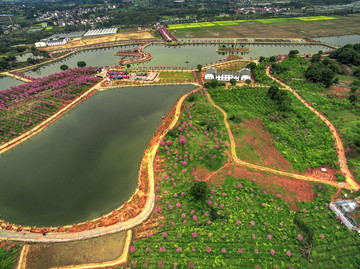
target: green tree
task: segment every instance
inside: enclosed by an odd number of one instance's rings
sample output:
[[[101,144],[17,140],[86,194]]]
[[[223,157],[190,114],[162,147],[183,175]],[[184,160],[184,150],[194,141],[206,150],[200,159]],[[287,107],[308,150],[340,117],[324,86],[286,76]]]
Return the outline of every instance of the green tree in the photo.
[[[86,66],[86,62],[84,61],[78,61],[77,64],[78,67],[85,67]]]
[[[251,70],[252,72],[256,67],[256,63],[254,62],[252,62],[250,63],[245,67]]]
[[[259,62],[261,62],[265,60],[265,57],[264,56],[260,56],[259,58]]]
[[[354,80],[351,84],[351,86],[355,86],[360,87],[360,80],[356,80],[358,79]]]
[[[131,66],[129,63],[125,66],[128,68],[132,67]]]
[[[276,58],[275,56],[271,56],[270,58],[269,56],[269,61],[271,62],[275,62]]]
[[[279,90],[280,89],[276,86],[270,86],[268,90],[267,94],[271,99],[275,99],[278,94]]]
[[[69,67],[68,66],[64,64],[65,65],[61,65],[60,68],[62,71],[65,71],[69,69]]]
[[[355,93],[357,91],[358,87],[356,86],[351,86],[350,89],[352,93]]]
[[[311,59],[312,64],[313,63],[320,62],[322,57],[321,54],[314,54]]]
[[[190,189],[190,197],[195,201],[205,202],[209,195],[209,192],[208,187],[206,182],[202,181],[193,183]]]
[[[332,85],[335,74],[332,70],[321,63],[313,63],[305,72],[305,77],[311,81],[316,83],[317,82],[322,82],[328,88],[331,84]]]
[[[252,79],[246,79],[245,82],[247,85],[250,85],[252,81],[250,80]]]
[[[355,105],[358,99],[356,95],[354,94],[353,94],[349,96],[350,103],[353,103],[351,104]]]
[[[237,82],[235,78],[231,78],[230,81],[229,81],[232,86],[236,85]]]
[[[355,76],[355,77],[360,79],[360,68],[356,68],[353,70],[353,74],[351,75]]]
[[[299,52],[298,50],[291,50],[288,55],[290,58],[295,58]]]
[[[202,68],[202,66],[203,65],[199,64],[197,66],[198,71],[201,72]]]

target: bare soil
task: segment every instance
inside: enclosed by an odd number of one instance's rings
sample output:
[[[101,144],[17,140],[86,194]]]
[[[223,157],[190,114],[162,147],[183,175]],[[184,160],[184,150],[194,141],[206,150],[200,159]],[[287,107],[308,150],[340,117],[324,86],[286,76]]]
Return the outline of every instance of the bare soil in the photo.
[[[26,268],[31,269],[48,268],[93,263],[97,263],[115,260],[121,256],[125,244],[126,236],[126,231],[114,234],[82,241],[64,243],[48,244],[37,244],[31,245],[26,260]]]
[[[89,37],[77,38],[70,41],[67,44],[59,46],[54,46],[42,48],[42,50],[51,51],[66,49],[83,46],[96,44],[105,43],[123,40],[130,40],[147,39],[154,38],[153,34],[149,32],[127,32],[125,33],[120,33],[108,35],[98,36]]]
[[[237,149],[237,153],[240,159],[248,162],[264,166],[283,171],[290,172],[294,172],[291,166],[289,161],[285,160],[283,155],[275,147],[274,140],[270,133],[267,131],[259,118],[252,119],[244,119],[242,123],[238,124],[231,124],[231,129],[233,130],[235,137],[235,141]]]
[[[349,94],[350,90],[346,88],[334,85],[332,86],[331,87],[331,91],[330,89],[329,93],[332,97],[343,98],[347,98],[348,96],[348,92]]]
[[[230,175],[236,178],[240,178],[250,180],[256,179],[256,182],[265,190],[275,194],[280,194],[286,202],[288,202],[292,209],[297,209],[296,202],[304,202],[302,201],[311,202],[314,198],[313,189],[314,183],[312,182],[274,175],[256,171],[252,171],[244,167],[232,163],[214,173],[208,170],[202,166],[198,166],[193,169],[192,174],[196,180],[200,180],[208,182],[211,185],[218,185],[222,183],[226,175]]]
[[[339,170],[330,167],[330,165],[326,165],[324,166],[315,168],[311,169],[312,168],[307,168],[305,174],[306,176],[318,178],[323,179],[330,182],[337,182],[337,175],[336,175]],[[326,172],[322,172],[321,169],[322,168],[326,168]]]

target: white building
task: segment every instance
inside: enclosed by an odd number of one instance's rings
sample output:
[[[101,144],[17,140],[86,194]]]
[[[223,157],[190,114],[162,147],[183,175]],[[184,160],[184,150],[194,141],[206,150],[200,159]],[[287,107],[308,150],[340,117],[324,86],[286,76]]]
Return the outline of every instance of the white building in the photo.
[[[41,39],[43,40],[39,40],[41,41],[35,43],[35,47],[46,47],[47,45],[47,40]]]
[[[236,79],[234,80],[239,81],[240,76],[240,72],[228,71],[217,71],[216,74],[216,79],[220,81],[230,81],[230,79]]]
[[[251,73],[250,69],[246,68],[244,68],[240,70],[240,79],[241,81],[245,81],[249,79],[251,80]]]
[[[215,68],[214,67],[211,67],[207,68],[204,78],[206,80],[208,80],[215,79],[216,73],[217,72]]]
[[[50,40],[47,42],[47,46],[51,46],[64,45],[71,39],[67,38],[60,38],[58,39],[54,39]]]
[[[246,68],[241,69],[239,73],[239,71],[218,71],[213,67],[209,67],[206,71],[204,78],[206,80],[216,79],[220,81],[230,81],[230,79],[234,79],[237,81],[242,80],[240,81],[244,81],[248,79],[251,79],[251,73],[250,69]]]

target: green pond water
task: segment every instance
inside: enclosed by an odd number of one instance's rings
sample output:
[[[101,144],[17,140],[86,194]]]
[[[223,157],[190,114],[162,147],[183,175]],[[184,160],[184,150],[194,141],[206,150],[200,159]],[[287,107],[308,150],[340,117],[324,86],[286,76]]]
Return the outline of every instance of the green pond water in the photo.
[[[360,35],[345,35],[343,36],[332,36],[326,37],[314,38],[314,40],[317,40],[331,44],[339,46],[343,46],[347,44],[351,44],[360,43]]]
[[[0,218],[20,225],[54,226],[70,224],[95,218],[109,212],[127,201],[137,186],[138,172],[143,153],[151,138],[162,119],[181,95],[195,88],[191,85],[174,86],[130,87],[100,92],[79,105],[73,110],[41,132],[25,142],[0,156]]]
[[[7,77],[7,76],[5,77],[0,77],[0,91],[11,87],[12,86],[14,86],[25,83],[21,81],[13,78],[11,77]]]

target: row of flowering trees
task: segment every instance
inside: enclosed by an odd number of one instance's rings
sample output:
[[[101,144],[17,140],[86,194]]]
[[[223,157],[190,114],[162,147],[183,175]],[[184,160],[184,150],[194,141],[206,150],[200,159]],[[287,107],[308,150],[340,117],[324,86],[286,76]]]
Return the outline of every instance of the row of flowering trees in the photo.
[[[101,69],[97,67],[86,67],[84,68],[76,68],[44,77],[36,79],[31,82],[11,87],[0,92],[0,143],[6,142],[30,129],[53,114],[65,104],[80,95],[86,90],[96,83],[99,79],[93,75]]]
[[[177,40],[171,33],[167,28],[161,25],[157,27],[157,29],[161,35],[163,37],[164,41],[177,41]]]

